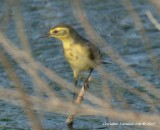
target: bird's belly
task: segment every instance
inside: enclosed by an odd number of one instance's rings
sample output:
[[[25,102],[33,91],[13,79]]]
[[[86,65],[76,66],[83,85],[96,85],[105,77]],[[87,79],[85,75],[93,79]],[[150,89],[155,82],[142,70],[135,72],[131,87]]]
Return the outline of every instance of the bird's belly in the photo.
[[[79,51],[73,50],[75,51],[71,50],[66,50],[68,51],[64,51],[64,54],[66,58],[70,65],[71,65],[72,69],[76,69],[80,71],[87,70],[90,68],[91,68],[91,62],[89,58],[88,57],[87,52],[85,55],[84,51],[82,54],[81,51],[77,50]]]
[[[70,61],[68,61],[73,69],[81,71],[87,70],[92,67],[91,66],[91,65],[86,62],[85,63],[83,59],[80,59],[76,60],[72,61],[74,60]]]

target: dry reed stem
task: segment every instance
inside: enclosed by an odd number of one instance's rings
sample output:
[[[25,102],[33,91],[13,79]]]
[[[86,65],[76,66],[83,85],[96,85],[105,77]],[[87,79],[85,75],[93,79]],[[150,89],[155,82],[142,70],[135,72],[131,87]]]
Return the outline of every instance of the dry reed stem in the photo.
[[[8,1],[10,0],[5,0],[4,2],[4,6],[3,6],[5,11],[3,11],[4,13],[3,14],[3,18],[0,24],[0,28],[4,33],[7,29],[10,18],[9,15],[10,15],[10,11],[9,11],[11,4],[12,3]]]
[[[14,20],[16,25],[16,29],[17,35],[21,43],[22,47],[22,49],[31,55],[32,54],[29,44],[27,36],[24,29],[25,29],[25,27],[21,13],[21,9],[20,2],[19,0],[16,0],[16,2],[12,4],[14,4],[15,15]]]
[[[149,19],[155,27],[157,29],[160,31],[160,25],[156,19],[154,17],[150,11],[146,11],[146,14]]]

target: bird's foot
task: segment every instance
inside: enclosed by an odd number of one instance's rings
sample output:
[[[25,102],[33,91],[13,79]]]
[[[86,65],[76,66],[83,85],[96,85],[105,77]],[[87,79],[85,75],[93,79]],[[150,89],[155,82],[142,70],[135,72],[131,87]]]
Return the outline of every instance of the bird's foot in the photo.
[[[84,84],[84,90],[87,90],[89,88],[89,84],[90,83],[86,82]]]

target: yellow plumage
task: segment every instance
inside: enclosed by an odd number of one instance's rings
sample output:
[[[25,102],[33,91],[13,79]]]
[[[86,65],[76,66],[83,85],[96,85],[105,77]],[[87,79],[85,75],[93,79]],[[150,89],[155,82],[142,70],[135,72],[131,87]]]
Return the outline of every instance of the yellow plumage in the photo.
[[[85,83],[87,84],[89,77],[91,73],[95,67],[102,63],[101,54],[98,48],[92,43],[80,36],[75,29],[74,30],[71,26],[63,24],[60,24],[50,29],[49,33],[45,36],[53,37],[58,39],[62,41],[63,43],[64,54],[66,59],[70,65],[73,71],[75,85],[77,85],[77,80],[78,76],[81,71],[90,70],[90,72],[87,78]]]

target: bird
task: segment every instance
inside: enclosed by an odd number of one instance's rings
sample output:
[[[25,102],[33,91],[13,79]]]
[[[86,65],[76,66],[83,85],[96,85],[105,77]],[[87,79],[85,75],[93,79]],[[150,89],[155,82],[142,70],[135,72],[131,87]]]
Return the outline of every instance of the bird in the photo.
[[[84,71],[89,71],[89,73],[85,81],[84,82],[84,86],[86,90],[88,87],[88,82],[91,74],[95,68],[101,64],[110,64],[110,62],[102,60],[102,54],[97,46],[85,38],[80,35],[73,27],[67,24],[59,24],[49,29],[49,32],[43,36],[41,37],[50,37],[58,39],[61,41],[62,41],[63,45],[64,55],[66,59],[70,65],[73,71],[73,73],[74,85],[77,86],[78,82],[78,78],[80,73]],[[75,99],[77,95],[74,90],[74,97]]]

